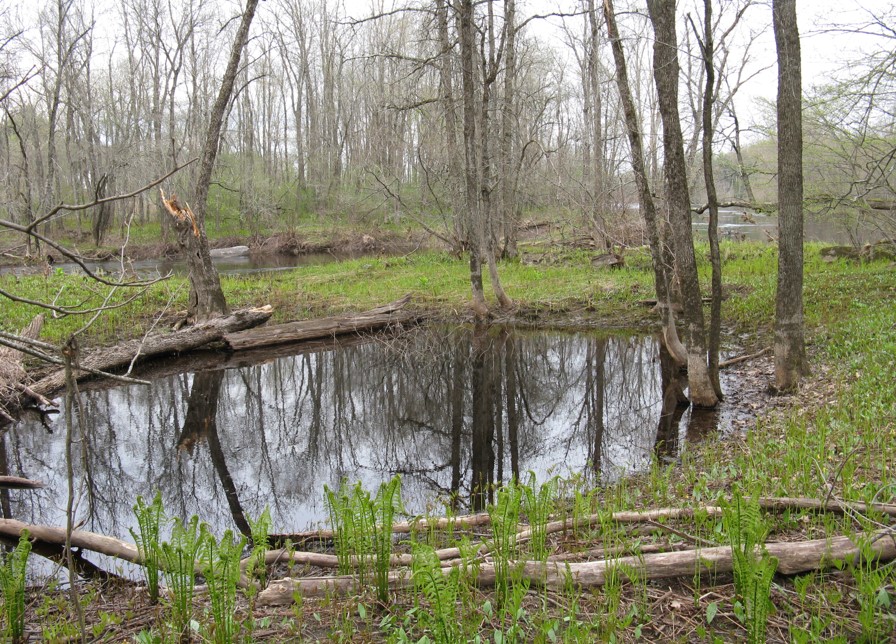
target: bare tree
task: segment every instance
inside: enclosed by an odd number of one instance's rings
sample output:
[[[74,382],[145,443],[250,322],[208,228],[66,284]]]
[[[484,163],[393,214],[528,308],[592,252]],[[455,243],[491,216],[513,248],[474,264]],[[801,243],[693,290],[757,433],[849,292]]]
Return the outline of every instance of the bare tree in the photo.
[[[210,120],[201,156],[199,173],[194,192],[195,208],[192,212],[193,216],[177,220],[180,241],[187,250],[187,258],[190,271],[190,284],[189,315],[195,320],[203,320],[229,312],[217,272],[212,263],[205,228],[205,219],[209,189],[219,145],[225,112],[232,95],[241,57],[248,38],[249,31],[259,0],[247,0],[217,97],[211,111]]]
[[[663,142],[665,191],[674,245],[676,274],[681,292],[684,317],[687,327],[688,372],[689,392],[693,404],[704,407],[714,407],[719,401],[708,375],[705,329],[700,288],[693,242],[690,203],[682,134],[678,106],[678,82],[679,72],[674,3],[661,0],[648,0],[648,9],[655,34],[654,47],[654,73],[663,128]]]
[[[801,54],[795,0],[773,0],[773,23],[778,61],[777,119],[778,123],[778,159],[779,249],[775,325],[775,387],[780,391],[791,391],[797,388],[806,367],[803,306],[803,211]]]

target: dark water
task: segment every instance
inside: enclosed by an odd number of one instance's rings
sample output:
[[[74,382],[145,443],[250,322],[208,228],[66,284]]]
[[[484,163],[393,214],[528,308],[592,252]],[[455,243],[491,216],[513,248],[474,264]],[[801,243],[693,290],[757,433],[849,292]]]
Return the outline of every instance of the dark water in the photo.
[[[246,520],[270,506],[276,532],[296,532],[325,520],[322,486],[360,480],[369,488],[399,472],[403,477],[402,497],[411,513],[441,508],[440,500],[456,494],[463,507],[477,509],[487,500],[489,486],[533,470],[541,481],[552,475],[583,476],[606,482],[646,469],[654,458],[674,458],[686,439],[696,439],[705,429],[687,413],[662,415],[663,391],[669,389],[657,342],[651,337],[519,332],[509,328],[473,329],[421,328],[400,336],[310,349],[242,367],[226,363],[222,357],[207,356],[202,372],[176,373],[183,365],[167,365],[150,373],[152,385],[86,389],[77,419],[74,467],[78,500],[76,521],[84,520],[84,529],[129,539],[128,529],[134,525],[131,508],[138,494],[149,498],[160,489],[169,514],[188,517],[196,513],[220,533],[227,528],[247,529]],[[64,526],[66,493],[64,419],[57,418],[50,433],[37,422],[22,422],[1,436],[0,461],[10,473],[42,480],[47,488],[33,491],[2,491],[3,514],[28,522]]]

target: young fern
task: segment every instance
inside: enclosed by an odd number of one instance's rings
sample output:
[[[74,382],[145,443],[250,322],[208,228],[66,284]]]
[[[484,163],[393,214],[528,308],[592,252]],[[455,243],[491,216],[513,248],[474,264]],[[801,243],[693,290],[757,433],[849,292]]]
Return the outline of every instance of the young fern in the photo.
[[[388,578],[392,548],[392,525],[395,512],[401,510],[400,492],[401,480],[399,475],[381,485],[375,498],[371,499],[370,493],[359,483],[350,488],[344,481],[337,492],[325,486],[325,499],[334,535],[334,544],[341,574],[357,573],[361,585],[368,583],[372,571],[379,599],[384,602],[388,600]]]
[[[749,644],[758,644],[765,641],[767,620],[771,606],[770,592],[772,579],[779,560],[768,555],[764,545],[768,530],[762,518],[758,502],[755,498],[748,501],[744,499],[740,491],[736,491],[731,501],[727,503],[723,502],[723,524],[728,534],[731,547],[735,587],[738,597],[742,619],[747,631]]]
[[[388,581],[392,548],[392,528],[395,511],[401,511],[400,491],[401,487],[401,477],[397,474],[389,481],[381,484],[377,493],[372,510],[374,515],[372,539],[375,558],[374,565],[374,576],[378,597],[381,602],[388,602]]]
[[[547,536],[546,527],[550,517],[554,510],[554,503],[559,479],[555,477],[540,485],[537,484],[535,472],[530,471],[528,484],[522,487],[525,512],[529,520],[531,535],[529,543],[533,558],[537,560],[545,560],[548,555],[546,544]]]
[[[460,575],[460,568],[454,567],[447,575],[442,572],[440,562],[433,548],[425,544],[415,544],[413,550],[412,578],[416,591],[425,598],[429,609],[418,614],[422,615],[432,635],[432,640],[438,644],[451,644],[462,640],[457,615],[457,603]]]
[[[3,630],[4,639],[8,638],[11,642],[18,642],[23,640],[25,623],[25,590],[27,561],[32,547],[27,530],[22,530],[17,546],[7,555],[0,555],[0,588],[3,598],[3,612],[5,619],[5,626]]]
[[[253,578],[257,573],[262,587],[266,586],[266,575],[267,571],[264,562],[264,558],[266,551],[270,548],[269,536],[273,526],[269,508],[267,506],[255,521],[247,517],[250,526],[252,550],[250,556],[250,562],[248,566],[248,572]]]
[[[510,563],[517,559],[518,545],[516,537],[519,529],[519,522],[522,494],[522,488],[511,480],[497,491],[495,504],[488,508],[493,532],[492,551],[495,563],[496,585],[497,596],[501,602],[508,597],[510,577]]]
[[[157,604],[159,595],[159,569],[160,551],[159,547],[161,527],[168,521],[165,517],[160,490],[149,505],[142,496],[137,496],[137,503],[132,507],[137,521],[137,533],[133,529],[129,530],[136,544],[143,561],[143,568],[149,594],[150,603]]]
[[[229,644],[235,640],[237,625],[234,619],[237,591],[241,574],[240,560],[246,541],[245,537],[235,540],[232,531],[226,530],[219,543],[204,524],[200,528],[201,533],[200,544],[200,565],[208,587],[211,610],[214,621],[213,641],[217,644]]]
[[[161,559],[164,564],[166,580],[171,592],[171,609],[174,625],[179,637],[183,640],[188,639],[188,629],[192,614],[192,605],[195,582],[195,571],[198,555],[207,532],[199,529],[199,519],[194,515],[186,525],[179,518],[175,518],[170,541],[161,544]]]

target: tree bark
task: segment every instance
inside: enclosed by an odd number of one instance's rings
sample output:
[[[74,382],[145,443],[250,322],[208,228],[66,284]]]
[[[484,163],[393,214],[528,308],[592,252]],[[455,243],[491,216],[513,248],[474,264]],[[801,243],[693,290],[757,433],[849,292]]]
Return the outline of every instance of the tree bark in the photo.
[[[778,242],[779,246],[775,325],[775,386],[779,391],[786,392],[796,389],[806,368],[803,305],[803,215],[802,211],[803,191],[801,94],[801,55],[796,10],[796,0],[773,0],[773,20],[778,62],[777,118],[778,122]]]
[[[665,193],[669,210],[675,256],[675,266],[684,306],[683,315],[687,326],[688,372],[689,392],[692,403],[702,407],[714,407],[719,401],[708,374],[705,331],[700,289],[694,249],[683,142],[678,106],[679,67],[677,53],[677,39],[675,21],[675,3],[664,0],[648,0],[648,9],[655,34],[654,47],[654,76],[663,131]]]

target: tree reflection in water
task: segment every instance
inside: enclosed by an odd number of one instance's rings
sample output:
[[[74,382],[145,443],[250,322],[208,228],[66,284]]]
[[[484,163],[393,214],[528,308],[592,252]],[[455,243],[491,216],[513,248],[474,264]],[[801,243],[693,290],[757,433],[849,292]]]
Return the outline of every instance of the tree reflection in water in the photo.
[[[167,511],[187,517],[195,513],[218,529],[248,530],[248,520],[269,505],[278,531],[297,531],[325,519],[322,485],[338,486],[343,477],[372,487],[396,473],[403,474],[403,498],[409,511],[421,512],[445,502],[479,510],[489,501],[495,485],[532,469],[541,480],[554,474],[587,476],[606,483],[645,468],[655,456],[673,457],[681,450],[677,382],[653,337],[524,332],[505,327],[423,328],[398,336],[326,349],[318,348],[252,365],[154,377],[152,385],[102,389],[84,392],[84,440],[75,467],[81,501],[78,518],[89,518],[84,528],[125,538],[133,522],[130,508],[139,494],[149,497],[161,489]],[[45,481],[45,489],[0,500],[4,513],[29,522],[64,524],[64,431],[49,434],[35,422],[14,426],[1,440],[0,469]]]

